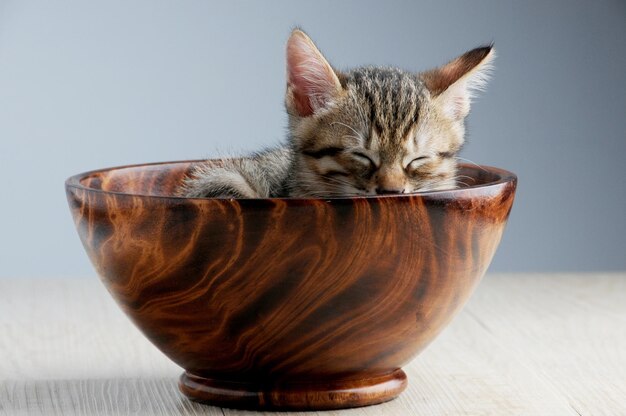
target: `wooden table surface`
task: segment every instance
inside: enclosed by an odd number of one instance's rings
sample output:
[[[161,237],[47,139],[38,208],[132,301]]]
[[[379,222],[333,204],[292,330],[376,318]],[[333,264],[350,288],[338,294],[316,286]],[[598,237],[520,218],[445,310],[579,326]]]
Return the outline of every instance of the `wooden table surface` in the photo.
[[[626,273],[610,274],[550,275],[490,275],[485,278],[464,310],[436,340],[406,368],[410,386],[398,399],[381,405],[349,410],[298,414],[356,415],[626,415]],[[260,413],[217,408],[189,402],[179,394],[176,384],[181,370],[150,344],[120,311],[96,278],[86,279],[0,280],[0,415],[127,415],[251,415]],[[292,413],[271,413],[284,416]]]

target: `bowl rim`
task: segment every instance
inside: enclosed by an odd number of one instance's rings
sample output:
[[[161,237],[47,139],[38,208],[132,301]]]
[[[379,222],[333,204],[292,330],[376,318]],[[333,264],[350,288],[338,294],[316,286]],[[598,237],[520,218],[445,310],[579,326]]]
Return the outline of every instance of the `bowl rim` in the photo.
[[[96,169],[76,174],[67,178],[65,182],[66,191],[71,188],[88,192],[129,197],[138,197],[148,199],[154,199],[179,201],[205,201],[209,200],[230,201],[309,201],[318,200],[323,201],[330,200],[335,201],[395,199],[450,195],[448,194],[462,195],[468,192],[493,188],[511,182],[516,188],[517,182],[517,175],[507,170],[501,168],[473,163],[459,163],[458,167],[483,170],[500,177],[496,180],[491,182],[454,189],[438,190],[401,194],[369,195],[355,196],[313,197],[304,198],[300,197],[247,198],[224,198],[188,197],[173,195],[153,195],[141,193],[133,193],[103,190],[89,187],[82,184],[81,180],[91,175],[111,171],[150,166],[197,163],[201,163],[205,161],[218,161],[226,158],[212,158],[206,159],[176,160],[122,165]]]

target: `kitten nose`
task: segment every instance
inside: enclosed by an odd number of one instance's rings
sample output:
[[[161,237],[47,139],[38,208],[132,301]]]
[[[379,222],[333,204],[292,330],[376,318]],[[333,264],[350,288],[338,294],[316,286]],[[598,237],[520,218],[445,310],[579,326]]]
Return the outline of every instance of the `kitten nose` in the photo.
[[[406,185],[404,172],[398,164],[398,166],[392,165],[387,165],[385,166],[381,166],[375,180],[376,193],[380,195],[385,194],[401,194],[405,192]]]
[[[376,188],[376,192],[378,195],[389,194],[403,194],[405,191],[405,189],[388,189]]]

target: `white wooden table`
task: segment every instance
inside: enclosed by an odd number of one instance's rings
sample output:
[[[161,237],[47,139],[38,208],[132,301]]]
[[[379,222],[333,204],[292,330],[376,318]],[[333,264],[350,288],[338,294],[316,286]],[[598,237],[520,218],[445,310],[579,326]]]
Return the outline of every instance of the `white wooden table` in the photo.
[[[492,275],[485,278],[464,310],[430,347],[405,368],[410,386],[398,399],[381,405],[357,409],[319,413],[331,415],[626,415],[626,273],[583,275]],[[78,280],[0,280],[0,415],[72,415],[76,414],[117,415],[252,415],[256,413],[205,406],[188,401],[179,394],[176,384],[181,370],[149,343],[118,309],[100,282],[94,278]]]

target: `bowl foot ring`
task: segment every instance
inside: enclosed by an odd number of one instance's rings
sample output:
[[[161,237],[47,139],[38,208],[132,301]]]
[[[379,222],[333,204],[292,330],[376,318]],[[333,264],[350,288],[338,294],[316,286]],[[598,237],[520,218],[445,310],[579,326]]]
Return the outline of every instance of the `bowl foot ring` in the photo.
[[[211,405],[230,408],[251,409],[312,410],[335,409],[358,407],[382,403],[396,398],[407,386],[407,376],[400,368],[390,373],[369,378],[342,380],[330,380],[307,382],[285,383],[279,386],[269,386],[250,383],[232,382],[206,378],[186,372],[181,375],[179,383],[179,388],[184,395],[193,400]]]

